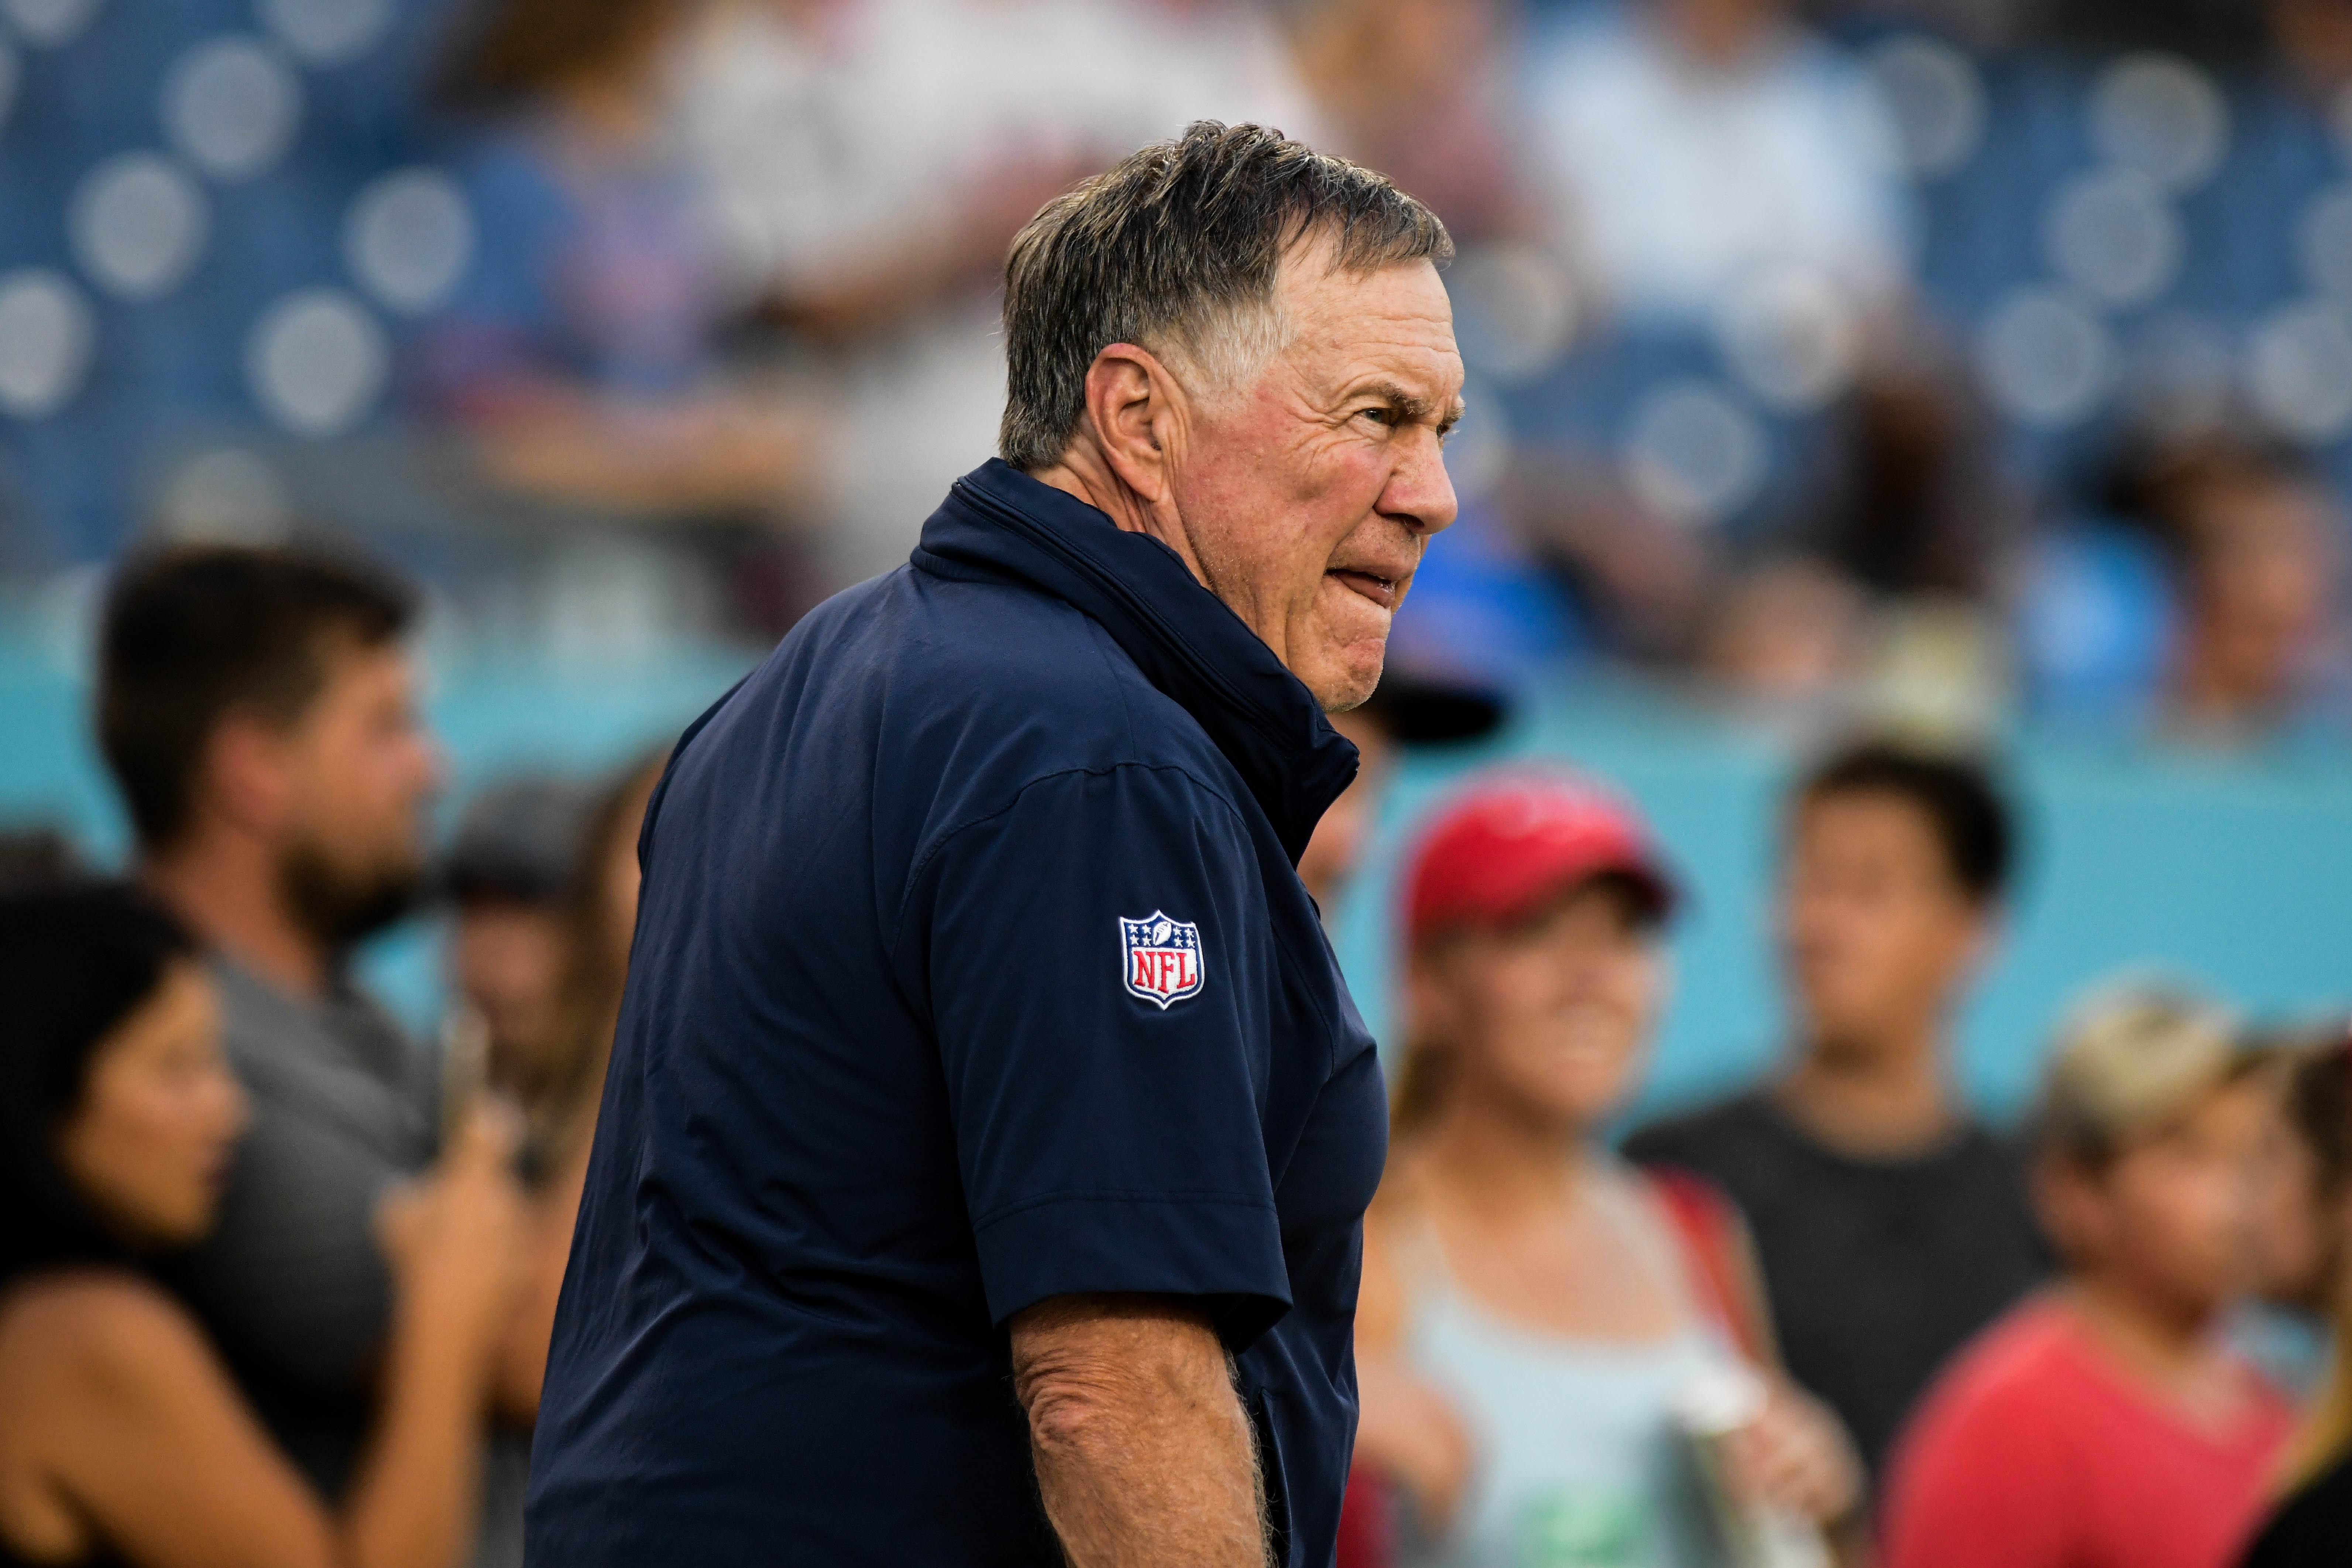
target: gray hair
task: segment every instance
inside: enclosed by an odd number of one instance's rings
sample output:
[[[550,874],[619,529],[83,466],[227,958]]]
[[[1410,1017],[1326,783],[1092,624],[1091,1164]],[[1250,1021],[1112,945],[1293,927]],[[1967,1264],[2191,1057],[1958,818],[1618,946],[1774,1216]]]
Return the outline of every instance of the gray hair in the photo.
[[[1009,395],[1000,433],[1000,455],[1011,465],[1032,472],[1058,461],[1084,415],[1086,377],[1099,351],[1116,342],[1131,342],[1168,360],[1191,390],[1205,391],[1240,384],[1286,342],[1289,332],[1275,295],[1281,260],[1304,238],[1328,237],[1332,267],[1360,273],[1421,258],[1443,265],[1453,254],[1453,242],[1433,213],[1376,173],[1286,139],[1276,130],[1204,121],[1191,125],[1181,138],[1147,146],[1047,204],[1015,239],[1007,262],[1004,310]]]

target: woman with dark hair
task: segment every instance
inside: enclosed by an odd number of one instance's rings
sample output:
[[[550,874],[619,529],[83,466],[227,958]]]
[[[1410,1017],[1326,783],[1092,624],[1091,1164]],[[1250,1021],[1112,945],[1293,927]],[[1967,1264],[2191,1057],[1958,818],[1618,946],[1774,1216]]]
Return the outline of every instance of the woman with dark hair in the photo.
[[[380,1423],[348,1498],[331,1510],[271,1442],[190,1314],[147,1274],[146,1264],[207,1234],[247,1108],[221,1050],[217,999],[187,935],[130,891],[99,888],[0,900],[0,988],[8,1021],[0,1039],[0,1564],[134,1564],[141,1568],[450,1568],[473,1538],[480,1412],[509,1299],[509,1278],[479,1261],[508,1255],[517,1208],[504,1165],[509,1137],[478,1121],[431,1183],[386,1208],[383,1230],[398,1294]]]

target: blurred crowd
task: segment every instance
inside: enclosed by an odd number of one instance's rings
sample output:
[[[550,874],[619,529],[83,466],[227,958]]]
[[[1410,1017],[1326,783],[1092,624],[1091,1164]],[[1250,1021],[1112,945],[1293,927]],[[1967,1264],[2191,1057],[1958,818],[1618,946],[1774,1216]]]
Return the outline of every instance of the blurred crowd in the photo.
[[[566,647],[719,633],[764,642],[830,591],[896,564],[946,483],[989,451],[1003,392],[993,301],[1008,237],[1046,195],[1193,117],[1263,121],[1382,169],[1440,212],[1463,247],[1449,274],[1472,385],[1453,467],[1466,509],[1399,628],[1400,659],[1491,685],[1585,659],[1685,681],[1768,720],[1830,724],[1890,710],[1963,731],[2013,715],[2227,745],[2340,734],[2351,696],[2341,483],[2352,470],[2352,32],[2330,0],[2122,7],[2092,0],[279,0],[154,9],[146,0],[29,0],[0,27],[0,142],[16,171],[0,228],[0,570],[20,581],[107,555],[139,532],[250,539],[315,528],[359,533],[430,582],[448,618],[496,637],[519,617]]]
[[[628,952],[652,754],[600,779],[503,778],[430,833],[444,763],[417,705],[419,618],[504,637],[525,604],[563,647],[654,637],[765,643],[833,590],[898,564],[946,484],[992,451],[1003,388],[996,296],[1009,237],[1055,191],[1194,118],[1265,121],[1385,171],[1446,220],[1470,412],[1448,459],[1465,506],[1400,612],[1384,692],[1341,723],[1366,762],[1300,867],[1326,910],[1356,870],[1400,748],[1480,732],[1535,670],[1628,668],[1821,744],[1781,810],[1769,943],[1790,999],[1775,1071],[1726,1100],[1624,1129],[1669,993],[1661,945],[1685,899],[1674,852],[1605,781],[1535,771],[1480,775],[1415,828],[1402,886],[1391,1173],[1368,1226],[1360,1352],[1363,1417],[1343,1564],[2224,1568],[2352,1563],[2352,1051],[2339,1025],[2237,1017],[2181,987],[2086,973],[2025,1128],[1990,1127],[1954,1089],[1954,1021],[2002,939],[2018,838],[2004,785],[1963,743],[2013,715],[2210,747],[2341,742],[2352,707],[2344,484],[2352,475],[2352,13],[2338,1],[1633,0],[0,0],[0,589],[108,562],[91,724],[133,833],[129,880],[99,881],[54,837],[0,842],[0,1563],[516,1563],[530,1427]],[[416,1042],[352,978],[353,946],[425,901],[447,910],[446,1016]]]
[[[2244,1020],[2180,985],[2107,976],[2053,1030],[2040,1104],[2022,1130],[1990,1127],[1953,1087],[1953,1022],[2001,940],[2018,837],[2002,780],[1969,753],[1864,732],[1822,752],[1787,788],[1768,930],[1790,998],[1780,1060],[1761,1080],[1626,1134],[1621,1124],[1669,998],[1662,943],[1686,896],[1674,850],[1607,782],[1530,763],[1471,773],[1413,828],[1400,899],[1403,1012],[1385,1046],[1394,1128],[1387,1174],[1367,1226],[1358,1336],[1361,1422],[1340,1563],[1631,1568],[2268,1567],[2341,1563],[2351,1538],[2352,1281],[2352,1034],[2342,1021]],[[639,879],[636,839],[662,762],[648,755],[596,784],[520,775],[476,794],[446,845],[429,842],[442,761],[417,707],[414,588],[372,566],[306,548],[178,544],[139,551],[117,568],[101,617],[92,728],[136,834],[127,880],[95,879],[55,840],[13,840],[0,861],[0,988],[11,1000],[0,1084],[0,1563],[188,1566],[228,1561],[428,1568],[518,1563],[530,1427],[628,960]],[[1407,685],[1342,718],[1367,763],[1301,863],[1327,908],[1355,872],[1396,752],[1419,725],[1492,721]],[[448,1002],[437,1041],[411,1041],[352,973],[353,945],[428,899],[446,910]]]

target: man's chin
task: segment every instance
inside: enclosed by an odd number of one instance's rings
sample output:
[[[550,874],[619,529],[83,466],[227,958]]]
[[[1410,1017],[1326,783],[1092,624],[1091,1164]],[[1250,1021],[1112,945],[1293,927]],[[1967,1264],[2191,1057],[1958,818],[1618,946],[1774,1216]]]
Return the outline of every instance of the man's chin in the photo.
[[[323,856],[298,851],[289,855],[280,868],[281,889],[292,914],[301,926],[324,945],[339,952],[393,924],[418,906],[426,888],[426,871],[422,862],[405,861],[361,869],[339,867]]]
[[[1338,652],[1324,667],[1312,673],[1300,672],[1301,679],[1326,714],[1342,713],[1361,706],[1372,697],[1382,673],[1383,643],[1374,648],[1369,660],[1349,656],[1358,650]]]

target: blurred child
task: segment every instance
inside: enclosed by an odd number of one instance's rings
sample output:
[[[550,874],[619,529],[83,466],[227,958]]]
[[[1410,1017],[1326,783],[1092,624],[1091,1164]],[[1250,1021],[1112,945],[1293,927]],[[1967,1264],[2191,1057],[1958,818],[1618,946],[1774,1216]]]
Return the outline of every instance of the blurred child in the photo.
[[[1641,821],[1626,807],[1586,784],[1550,774],[1490,777],[1454,802],[1424,836],[1408,878],[1410,1039],[1396,1079],[1393,1155],[1368,1224],[1357,1339],[1363,1402],[1359,1458],[1393,1479],[1426,1543],[1418,1562],[1490,1565],[1531,1562],[1694,1566],[1724,1563],[1720,1524],[1677,1422],[1695,1388],[1769,1360],[1770,1337],[1741,1227],[1725,1204],[1688,1179],[1669,1184],[1642,1175],[1608,1152],[1601,1131],[1633,1091],[1665,989],[1659,937],[1675,897]],[[1859,1468],[1833,1418],[1776,1375],[1755,1384],[1762,1408],[1727,1442],[1727,1489],[1743,1502],[1824,1525],[1843,1519],[1859,1498]]]
[[[222,1050],[220,997],[190,938],[149,905],[113,889],[0,900],[0,992],[9,998],[9,1027],[0,1049],[0,1563],[199,1568],[232,1563],[341,1568],[454,1568],[473,1544],[478,1489],[478,1437],[505,1326],[518,1201],[503,1168],[509,1140],[479,1123],[425,1182],[386,1205],[383,1226],[398,1301],[383,1363],[380,1414],[341,1506],[326,1504],[262,1425],[194,1317],[148,1273],[150,1263],[209,1232],[248,1105]]]
[[[2302,1286],[2304,1301],[2326,1316],[2336,1347],[2329,1371],[2290,1457],[2284,1500],[2245,1558],[2245,1568],[2333,1568],[2352,1561],[2352,1362],[2342,1352],[2352,1341],[2352,1039],[2339,1034],[2298,1054],[2288,1069],[2284,1114],[2292,1145],[2285,1175],[2302,1190],[2286,1194],[2272,1214],[2266,1260],[2279,1284]]]
[[[2224,1568],[2249,1535],[2294,1422],[2288,1402],[2226,1346],[2219,1331],[2228,1308],[2252,1285],[2260,1152],[2271,1103],[2257,1056],[2242,1048],[2231,1021],[2194,998],[2144,989],[2108,995],[2088,1005],[2063,1032],[2048,1071],[2036,1194],[2066,1271],[2061,1286],[2019,1307],[1979,1338],[1937,1384],[1898,1447],[1883,1518],[1885,1568],[2069,1568],[2091,1563],[2148,1568]]]

